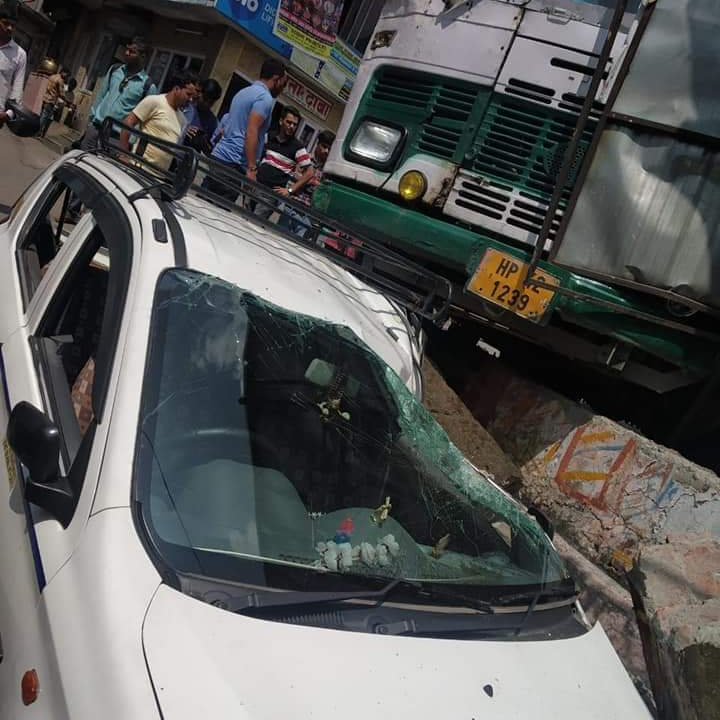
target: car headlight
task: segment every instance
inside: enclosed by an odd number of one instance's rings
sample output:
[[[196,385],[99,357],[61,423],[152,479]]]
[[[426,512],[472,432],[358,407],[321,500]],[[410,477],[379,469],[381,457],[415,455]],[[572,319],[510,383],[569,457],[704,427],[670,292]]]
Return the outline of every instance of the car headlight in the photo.
[[[377,122],[367,120],[362,122],[355,132],[349,147],[350,152],[357,157],[365,159],[373,163],[384,164],[390,161],[402,138],[402,130],[383,125]]]

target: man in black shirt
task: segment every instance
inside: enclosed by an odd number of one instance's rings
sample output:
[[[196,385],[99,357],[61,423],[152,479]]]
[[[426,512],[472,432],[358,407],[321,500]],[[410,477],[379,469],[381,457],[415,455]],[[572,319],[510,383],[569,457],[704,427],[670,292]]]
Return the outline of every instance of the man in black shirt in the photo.
[[[210,156],[213,148],[211,139],[218,129],[218,120],[211,107],[219,100],[222,94],[222,88],[216,80],[211,78],[203,80],[200,84],[200,90],[193,103],[189,103],[182,111],[188,123],[184,143],[200,152]]]
[[[290,198],[298,194],[312,178],[314,174],[313,162],[307,150],[295,136],[301,119],[299,111],[292,107],[285,107],[282,111],[278,130],[268,134],[264,157],[256,172],[258,182],[272,189],[279,195],[285,198]],[[256,209],[256,214],[267,219],[274,210],[274,206],[259,203]]]

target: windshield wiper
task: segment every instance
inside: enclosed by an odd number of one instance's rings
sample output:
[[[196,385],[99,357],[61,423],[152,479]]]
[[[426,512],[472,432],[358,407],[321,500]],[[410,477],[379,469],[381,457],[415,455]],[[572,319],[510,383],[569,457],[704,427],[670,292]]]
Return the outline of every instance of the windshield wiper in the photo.
[[[489,614],[493,614],[495,612],[491,603],[469,596],[452,592],[433,586],[423,585],[417,593],[422,596],[426,596],[432,599],[450,603],[455,606],[459,606],[471,608]]]
[[[451,602],[456,605],[466,606],[490,614],[494,612],[489,603],[473,598],[425,587],[416,582],[400,578],[396,578],[378,590],[369,591],[329,592],[308,592],[300,591],[278,592],[258,592],[243,596],[231,598],[222,602],[222,607],[232,612],[256,615],[284,608],[320,604],[331,604],[351,600],[372,600],[379,603],[386,599],[388,595],[400,585],[414,590],[417,595]]]
[[[578,594],[576,587],[570,588],[563,588],[523,592],[502,595],[491,603],[496,606],[506,606],[518,603],[528,604],[534,601],[536,605],[542,599],[547,600],[576,598]]]
[[[244,596],[234,597],[222,603],[223,608],[237,613],[262,611],[266,609],[274,609],[297,606],[333,603],[348,600],[373,600],[381,602],[401,583],[412,585],[409,581],[399,578],[394,578],[391,582],[377,590],[371,591],[327,592],[311,592],[299,591],[277,592],[257,592]]]
[[[577,597],[577,591],[573,581],[573,589],[570,593],[567,588],[554,588],[549,590],[545,587],[548,570],[547,555],[546,553],[544,564],[543,572],[539,589],[533,593],[516,593],[505,598],[506,603],[519,600],[530,601],[527,609],[521,621],[516,628],[514,632],[515,636],[519,636],[525,627],[530,617],[535,610],[541,598],[562,598],[569,599],[573,597]]]

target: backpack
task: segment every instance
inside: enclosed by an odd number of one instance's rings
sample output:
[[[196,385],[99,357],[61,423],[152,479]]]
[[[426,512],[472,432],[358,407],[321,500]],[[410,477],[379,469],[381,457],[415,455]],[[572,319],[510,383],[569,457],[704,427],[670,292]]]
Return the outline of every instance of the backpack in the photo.
[[[154,83],[152,77],[148,76],[144,84],[142,98],[146,97],[148,94],[150,89]],[[109,68],[107,75],[108,79],[110,78],[115,71],[123,66],[123,63],[116,63]]]
[[[149,91],[153,84],[152,78],[149,75],[144,83],[142,99],[148,95]],[[80,149],[85,137],[85,132],[81,137],[71,143],[70,147],[66,148],[66,152],[70,149]],[[107,78],[109,79],[115,71],[123,66],[123,63],[116,63],[110,67],[106,75]]]

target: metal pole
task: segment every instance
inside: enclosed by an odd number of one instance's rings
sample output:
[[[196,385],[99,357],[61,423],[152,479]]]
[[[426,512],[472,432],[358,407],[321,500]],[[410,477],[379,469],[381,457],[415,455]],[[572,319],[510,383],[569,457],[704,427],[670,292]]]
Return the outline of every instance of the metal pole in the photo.
[[[569,177],[576,151],[585,128],[614,44],[627,4],[627,0],[619,0],[616,5],[601,54],[598,59],[596,67],[570,142],[566,149],[562,166],[558,175],[554,191],[547,210],[542,227],[538,235],[525,282],[531,278],[533,271],[537,268],[559,206],[565,185]]]
[[[612,110],[616,99],[622,87],[624,80],[628,73],[640,42],[648,25],[656,3],[646,5],[630,44],[609,94],[605,107],[598,121],[594,135],[580,168],[564,214],[559,227],[548,259],[553,260],[560,246],[589,170],[608,120],[612,119],[617,121]]]

